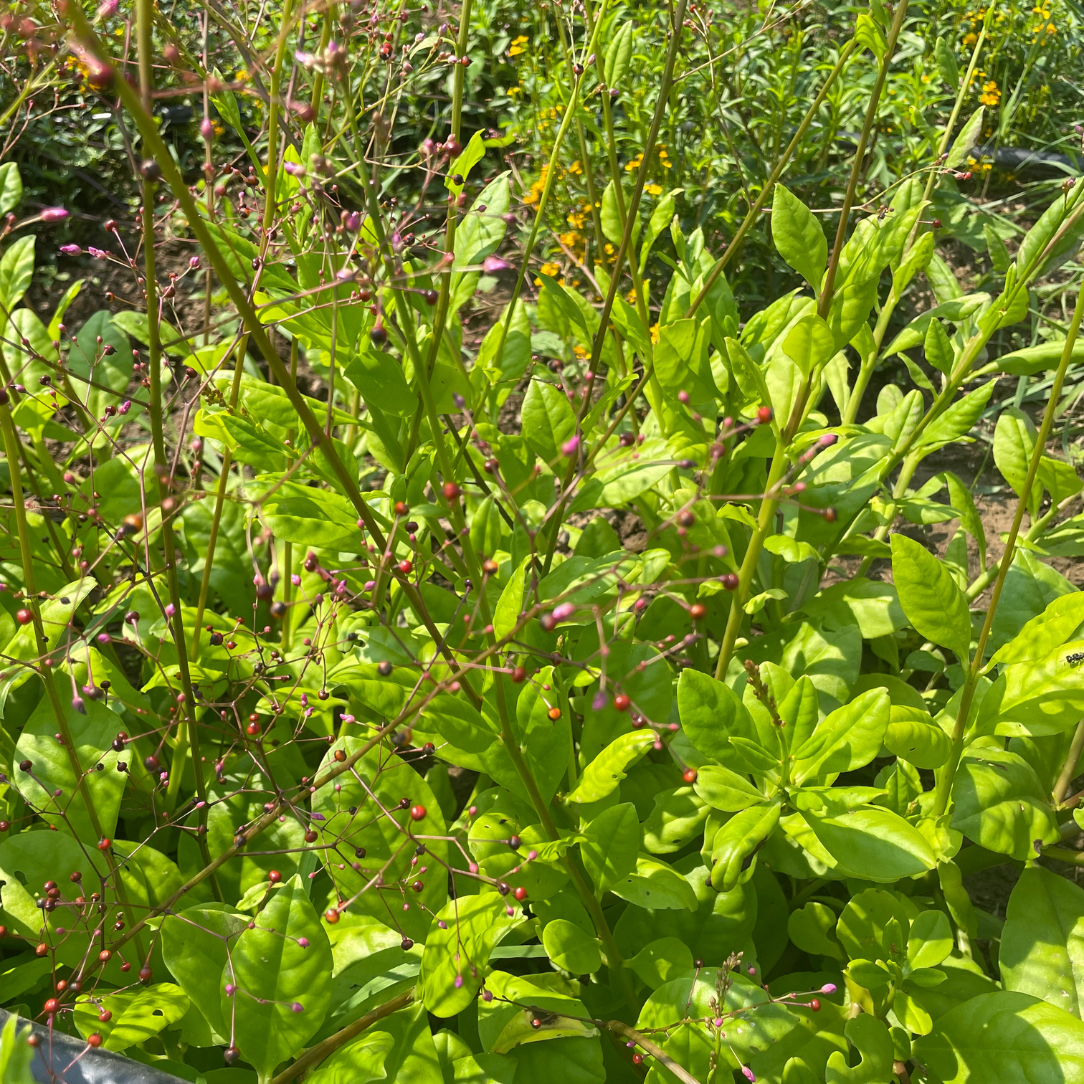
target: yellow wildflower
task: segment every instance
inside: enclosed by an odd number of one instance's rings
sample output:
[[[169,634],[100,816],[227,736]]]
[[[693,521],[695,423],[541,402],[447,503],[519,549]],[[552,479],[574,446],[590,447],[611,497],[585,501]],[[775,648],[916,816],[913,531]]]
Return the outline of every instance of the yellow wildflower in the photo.
[[[512,41],[511,45],[508,51],[509,56],[516,56],[521,54],[525,51],[524,46],[528,41],[527,36],[521,35]]]
[[[576,159],[568,168],[568,173],[571,174],[578,175],[583,173],[583,168],[580,161]]]
[[[979,98],[980,103],[985,106],[995,106],[999,104],[1001,93],[995,81],[989,80],[983,86],[983,91]]]
[[[659,324],[656,323],[650,327],[650,336],[652,344],[657,344],[660,340]]]
[[[650,183],[645,185],[644,192],[648,195],[653,196],[657,196],[662,193],[662,189],[661,185]]]
[[[633,172],[640,168],[643,160],[643,154],[641,153],[625,165],[625,172]]]
[[[545,262],[540,268],[540,274],[550,277],[555,277],[559,274],[560,268],[555,262]]]
[[[577,246],[582,240],[581,236],[578,232],[573,230],[565,233],[559,234],[558,239],[562,244],[570,248]]]
[[[586,359],[589,356],[586,348],[580,344],[576,344],[573,348],[573,352],[576,357],[582,360]]]
[[[978,36],[975,32],[969,32],[962,38],[962,44],[966,46],[974,44],[977,40]]]

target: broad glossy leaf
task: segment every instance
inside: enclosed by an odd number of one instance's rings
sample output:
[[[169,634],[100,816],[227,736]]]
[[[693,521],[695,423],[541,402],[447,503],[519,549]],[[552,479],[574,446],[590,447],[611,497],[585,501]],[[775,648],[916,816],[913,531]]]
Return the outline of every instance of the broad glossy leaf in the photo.
[[[594,973],[601,967],[602,957],[598,942],[587,934],[575,923],[561,918],[545,924],[542,940],[547,954],[553,963],[564,970],[577,975]]]
[[[793,779],[798,783],[817,776],[849,771],[865,765],[877,755],[889,723],[890,698],[884,689],[872,689],[859,695],[850,703],[834,711],[818,724],[813,733],[794,753]]]
[[[953,786],[953,808],[952,825],[972,841],[989,850],[1021,860],[1037,857],[1036,843],[1055,843],[1059,838],[1057,822],[1049,803],[1049,798],[1033,768],[1019,754],[995,748],[976,748],[963,756]]]
[[[920,1037],[914,1045],[914,1055],[940,1084],[1055,1084],[1082,1084],[1084,1080],[1084,1022],[1070,1013],[1024,993],[1001,991],[974,997],[937,1020],[930,1034]]]
[[[640,950],[638,954],[625,962],[652,990],[656,989],[687,971],[694,969],[694,960],[692,952],[685,942],[676,937],[669,936],[653,941]]]
[[[688,668],[683,670],[678,683],[677,702],[682,727],[691,742],[704,755],[720,761],[727,761],[735,756],[728,739],[731,735],[752,736],[753,728],[746,709],[737,695],[724,683],[694,669]]]
[[[820,816],[804,810],[802,814],[820,842],[836,862],[836,870],[847,875],[877,882],[890,883],[905,877],[918,875],[936,867],[937,857],[926,838],[912,825],[888,809],[870,806],[834,817]]]
[[[40,811],[45,820],[63,830],[70,830],[85,844],[96,846],[101,836],[93,828],[83,789],[76,775],[68,749],[56,742],[57,722],[47,698],[43,698],[29,719],[16,744],[19,757],[32,761],[32,773],[23,776],[19,786],[29,802]],[[116,770],[120,755],[110,747],[122,725],[120,718],[101,701],[85,700],[85,713],[76,712],[66,697],[61,704],[72,739],[71,749],[79,765],[103,834],[109,839],[114,835],[122,797],[129,775]]]
[[[212,1028],[219,1035],[229,1035],[229,1017],[222,1013],[221,994],[229,951],[249,922],[248,916],[238,915],[223,904],[209,904],[187,908],[166,918],[162,926],[162,949],[166,965]]]
[[[522,411],[523,435],[530,447],[546,462],[551,462],[560,456],[562,445],[572,437],[576,430],[576,417],[565,394],[549,382],[536,378],[531,382],[523,402]]]
[[[696,910],[697,904],[695,892],[687,880],[670,866],[649,856],[640,855],[633,872],[623,879],[611,885],[610,891],[628,902],[649,910],[686,909],[692,911]]]
[[[331,1001],[332,952],[326,933],[298,875],[275,890],[266,906],[255,918],[255,928],[244,929],[231,950],[224,975],[238,987],[232,998],[222,987],[220,1004],[223,1018],[233,1018],[237,1046],[263,1079],[270,1076],[278,1064],[297,1053],[320,1027]],[[307,939],[306,947],[298,942]]]
[[[29,286],[33,276],[35,236],[25,235],[7,246],[0,258],[0,303],[10,313],[22,298]]]
[[[641,845],[641,830],[635,807],[630,803],[621,803],[601,812],[583,829],[588,840],[580,845],[583,863],[594,884],[599,895],[609,889],[611,885],[629,875],[635,868]]]
[[[1084,592],[1074,592],[1054,599],[1041,614],[1029,620],[1015,637],[999,649],[990,660],[991,665],[1038,661],[1046,658],[1063,643],[1072,638],[1073,634],[1084,622]]]
[[[569,802],[590,803],[600,800],[614,791],[625,777],[628,768],[636,761],[653,745],[655,734],[649,727],[621,735],[597,755],[587,766],[577,787],[568,797]]]
[[[722,891],[728,891],[737,885],[751,858],[775,830],[780,818],[780,802],[778,798],[769,804],[755,806],[735,814],[716,832],[712,845],[712,861],[711,882],[714,887]]]
[[[495,891],[449,901],[437,915],[438,923],[431,927],[423,955],[418,990],[427,1010],[440,1017],[451,1017],[462,1011],[473,1001],[488,971],[488,963],[494,947],[521,919],[507,914],[505,898]],[[447,928],[439,928],[442,921]]]
[[[789,265],[797,271],[817,292],[827,261],[827,241],[819,221],[800,200],[781,184],[777,184],[774,190],[771,217],[772,238],[777,249]]]
[[[690,785],[661,791],[655,796],[653,809],[642,825],[644,848],[652,854],[665,854],[677,852],[701,834],[709,811],[707,804]]]
[[[1039,866],[1031,866],[1024,870],[1010,896],[999,951],[999,966],[1006,989],[1039,997],[1079,1017],[1084,1000],[1084,890],[1071,881]]]
[[[845,1056],[839,1051],[833,1052],[828,1059],[825,1084],[878,1084],[889,1079],[892,1074],[894,1058],[892,1040],[887,1026],[883,1021],[864,1012],[846,1023],[846,1037],[861,1054],[860,1064],[850,1067]]]
[[[767,799],[746,777],[722,765],[706,765],[698,770],[695,786],[696,792],[706,803],[714,808],[728,812],[737,812],[752,806],[765,803]]]
[[[102,1036],[104,1049],[120,1052],[143,1042],[177,1023],[189,1009],[189,998],[182,988],[172,983],[157,983],[147,988],[118,992],[93,1001],[83,999],[77,1002],[74,1012],[76,1026],[84,1037],[96,1032]],[[99,1015],[103,1008],[113,1014],[110,1020],[101,1022]]]
[[[0,164],[0,215],[5,215],[14,209],[22,198],[23,186],[17,162],[12,161]]]
[[[931,769],[939,767],[946,762],[951,750],[951,738],[933,720],[928,712],[908,706],[892,705],[890,712],[890,721],[884,735],[884,743],[889,752],[920,768]]]
[[[932,642],[952,649],[963,663],[968,662],[971,637],[971,624],[967,601],[946,567],[923,546],[902,534],[891,535],[893,579],[904,611],[918,632]]]

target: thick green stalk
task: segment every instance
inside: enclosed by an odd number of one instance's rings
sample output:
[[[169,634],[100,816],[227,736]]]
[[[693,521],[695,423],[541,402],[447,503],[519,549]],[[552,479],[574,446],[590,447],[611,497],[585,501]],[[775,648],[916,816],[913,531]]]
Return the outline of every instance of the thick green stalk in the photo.
[[[952,737],[952,749],[949,761],[938,773],[934,816],[941,816],[948,808],[955,776],[963,750],[963,743],[972,702],[983,667],[985,649],[1013,555],[1016,542],[1051,430],[1067,372],[1072,362],[1074,348],[1084,313],[1084,283],[1079,289],[1071,323],[1032,453],[1027,476],[1016,509],[986,615],[973,657],[968,668]]]
[[[1061,770],[1052,792],[1053,802],[1056,807],[1061,805],[1064,800],[1069,787],[1077,772],[1077,765],[1084,750],[1084,719],[1077,724],[1071,743]]]

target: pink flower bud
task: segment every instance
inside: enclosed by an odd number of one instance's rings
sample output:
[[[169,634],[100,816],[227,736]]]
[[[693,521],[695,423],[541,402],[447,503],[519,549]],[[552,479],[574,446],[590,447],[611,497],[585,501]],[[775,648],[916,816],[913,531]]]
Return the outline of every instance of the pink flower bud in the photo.
[[[837,990],[836,984],[832,983],[827,983],[821,988],[820,992],[826,994],[834,994]]]
[[[200,134],[204,141],[211,142],[214,136],[214,127],[212,121],[206,117],[201,121],[199,130]]]
[[[483,270],[487,273],[494,273],[508,269],[511,265],[506,261],[496,256],[490,255],[485,258],[483,262]]]
[[[558,621],[565,620],[571,616],[575,611],[574,605],[566,602],[559,605],[552,611],[553,618]]]
[[[570,457],[576,454],[580,444],[580,438],[578,434],[573,436],[568,440],[562,444],[561,451],[565,457]]]
[[[288,161],[284,164],[284,168],[287,174],[297,177],[302,177],[306,175],[306,170],[304,166],[298,163]]]
[[[61,245],[59,251],[63,254],[70,256],[80,255],[82,251],[80,246],[72,244]]]
[[[62,207],[47,207],[41,211],[40,216],[42,221],[47,222],[57,222],[66,219],[71,214],[68,210]]]

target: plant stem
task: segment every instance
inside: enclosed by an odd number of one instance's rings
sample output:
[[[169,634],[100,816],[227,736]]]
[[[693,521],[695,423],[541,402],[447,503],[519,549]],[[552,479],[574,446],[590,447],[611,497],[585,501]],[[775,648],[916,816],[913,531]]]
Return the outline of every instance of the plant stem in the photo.
[[[365,1014],[344,1028],[313,1046],[295,1061],[271,1079],[270,1084],[285,1084],[317,1065],[368,1027],[411,1003],[415,996],[415,989],[411,988]]]
[[[1077,771],[1077,766],[1084,748],[1084,719],[1077,724],[1067,755],[1054,787],[1052,796],[1055,807],[1060,806]]]
[[[986,645],[1012,559],[1017,538],[1051,430],[1066,375],[1073,358],[1073,351],[1084,314],[1084,283],[1078,290],[1072,319],[1032,453],[1027,476],[1022,489],[978,642],[967,673],[953,732],[950,759],[938,774],[934,812],[935,817],[944,814],[948,807],[955,775],[962,755],[964,738],[971,706],[983,666]]]

